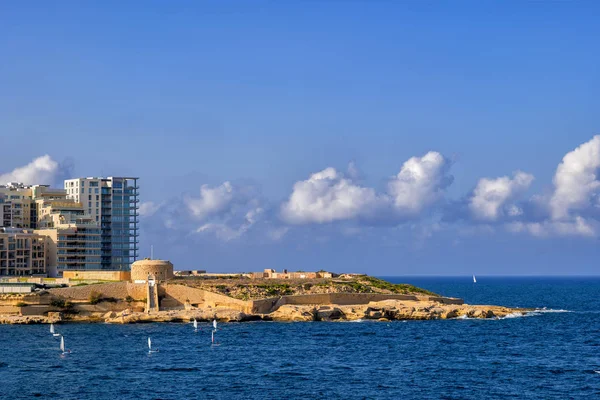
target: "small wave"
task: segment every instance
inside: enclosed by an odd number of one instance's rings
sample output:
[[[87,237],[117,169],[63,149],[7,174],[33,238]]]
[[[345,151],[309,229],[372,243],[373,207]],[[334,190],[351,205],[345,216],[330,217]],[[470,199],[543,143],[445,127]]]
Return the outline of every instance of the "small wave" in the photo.
[[[594,370],[594,373],[600,374],[600,370]]]
[[[540,309],[536,309],[532,312],[539,313],[567,313],[572,311],[561,309],[548,309],[545,307],[544,307]]]
[[[513,312],[515,313],[510,313],[504,316],[505,317],[501,317],[498,319],[510,319],[515,318],[526,317],[532,315],[532,313],[526,314],[525,314],[518,312]]]

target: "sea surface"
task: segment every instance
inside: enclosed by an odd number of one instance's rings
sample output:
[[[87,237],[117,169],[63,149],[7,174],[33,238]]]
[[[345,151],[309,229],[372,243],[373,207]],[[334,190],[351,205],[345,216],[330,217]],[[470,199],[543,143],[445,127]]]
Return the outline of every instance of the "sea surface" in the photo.
[[[47,325],[0,325],[0,398],[5,399],[30,399],[35,397],[53,399],[437,399],[584,399],[600,398],[600,359],[600,278],[501,278],[480,276],[476,285],[470,277],[432,278],[386,278],[392,281],[411,283],[444,295],[462,297],[470,304],[492,304],[541,309],[536,315],[496,320],[451,320],[399,322],[221,323],[214,337],[221,345],[211,346],[211,329],[207,323],[200,323],[201,331],[194,333],[192,324],[141,324],[124,326],[104,324],[61,324],[56,326],[72,353],[61,357],[58,340],[49,334]],[[157,353],[148,354],[147,337],[151,337]]]

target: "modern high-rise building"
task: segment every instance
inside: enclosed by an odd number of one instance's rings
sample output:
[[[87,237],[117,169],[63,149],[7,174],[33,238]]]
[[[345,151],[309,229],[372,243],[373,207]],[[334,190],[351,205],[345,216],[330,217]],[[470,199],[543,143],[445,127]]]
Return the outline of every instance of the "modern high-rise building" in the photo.
[[[87,214],[100,224],[101,234],[101,268],[113,270],[129,270],[131,265],[138,258],[139,200],[137,178],[129,177],[89,177],[65,180],[64,187],[69,198],[82,204]]]

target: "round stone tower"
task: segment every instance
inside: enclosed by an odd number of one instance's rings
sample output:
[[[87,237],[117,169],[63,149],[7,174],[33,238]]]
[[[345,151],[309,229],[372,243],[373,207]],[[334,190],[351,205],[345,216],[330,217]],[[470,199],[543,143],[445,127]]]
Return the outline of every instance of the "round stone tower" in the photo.
[[[133,282],[138,281],[147,281],[150,275],[157,281],[164,281],[173,278],[173,265],[171,262],[164,260],[157,260],[146,259],[142,260],[138,260],[131,265],[131,279]]]

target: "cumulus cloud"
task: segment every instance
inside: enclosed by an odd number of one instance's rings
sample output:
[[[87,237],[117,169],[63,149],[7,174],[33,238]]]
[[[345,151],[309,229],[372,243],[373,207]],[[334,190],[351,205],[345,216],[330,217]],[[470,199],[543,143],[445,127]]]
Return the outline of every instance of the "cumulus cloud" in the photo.
[[[147,201],[149,202],[144,202],[140,203],[139,210],[139,215],[142,217],[149,217],[153,215],[161,208],[162,204],[157,204],[151,201]]]
[[[414,157],[406,161],[398,174],[388,181],[387,192],[378,194],[373,188],[360,186],[349,177],[345,177],[335,169],[330,167],[313,174],[307,180],[296,182],[289,199],[281,205],[281,215],[284,221],[295,224],[322,223],[356,219],[372,222],[386,218],[396,222],[404,218],[416,216],[441,198],[446,187],[452,183],[453,177],[447,174],[450,165],[443,156],[436,152],[430,152],[422,157]],[[349,171],[351,176],[359,176],[354,165]]]
[[[264,211],[262,208],[250,209],[245,215],[244,220],[237,226],[232,226],[226,222],[210,223],[205,224],[196,229],[196,233],[206,233],[210,232],[214,233],[216,237],[224,241],[229,241],[238,238],[246,233],[260,218]]]
[[[37,184],[51,184],[55,183],[57,177],[61,172],[59,164],[48,155],[44,155],[35,159],[25,166],[19,167],[8,173],[0,174],[0,184],[4,184],[10,182],[18,182],[30,185]]]
[[[487,178],[480,179],[472,194],[468,205],[471,213],[476,219],[486,221],[495,221],[505,215],[515,217],[523,214],[523,210],[514,204],[507,205],[507,203],[528,189],[534,178],[534,176],[517,170],[512,178],[506,176],[493,179]]]
[[[204,219],[208,216],[224,211],[230,206],[235,195],[233,185],[227,181],[216,187],[211,187],[208,185],[202,185],[200,189],[200,196],[196,198],[192,197],[186,197],[184,200],[188,208],[191,212],[193,216],[199,219]]]
[[[281,206],[281,215],[284,221],[295,224],[312,223],[321,223],[352,219],[368,213],[377,208],[380,201],[374,189],[362,187],[343,177],[338,171],[331,167],[313,174],[306,180],[298,182],[293,186],[293,191],[288,200]]]
[[[596,222],[592,221],[587,221],[582,217],[577,216],[571,221],[554,221],[548,220],[540,222],[515,222],[509,223],[505,226],[510,232],[519,233],[524,232],[537,237],[562,236],[573,236],[594,237],[597,233]]]
[[[188,195],[181,195],[159,204],[150,201],[140,204],[140,215],[145,218],[144,226],[154,234],[169,229],[169,235],[179,237],[183,240],[189,240],[190,235],[199,234],[205,235],[211,234],[220,240],[229,241],[240,238],[262,220],[265,213],[264,203],[255,187],[234,184],[228,181],[216,186],[202,185],[198,196]]]
[[[399,213],[414,215],[419,213],[440,199],[443,195],[443,190],[452,183],[453,177],[447,174],[450,164],[440,153],[431,151],[422,157],[412,157],[404,163],[399,173],[392,179],[388,183],[388,192],[392,196],[394,206]]]
[[[581,145],[574,150],[566,154],[557,169],[553,181],[555,189],[550,202],[551,213],[554,220],[558,220],[568,218],[573,211],[580,211],[590,207],[592,204],[592,198],[598,195],[600,188],[600,182],[598,179],[598,171],[600,167],[600,135],[596,135],[589,141]]]

